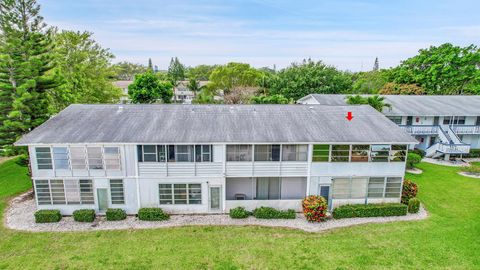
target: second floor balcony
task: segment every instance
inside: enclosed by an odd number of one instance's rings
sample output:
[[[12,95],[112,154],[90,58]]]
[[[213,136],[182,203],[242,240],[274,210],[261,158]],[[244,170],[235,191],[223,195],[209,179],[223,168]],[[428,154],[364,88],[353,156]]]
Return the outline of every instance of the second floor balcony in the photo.
[[[400,127],[406,131],[408,133],[414,135],[433,135],[438,134],[440,125],[400,125]],[[470,134],[480,134],[480,126],[478,125],[450,125],[451,130],[455,133],[459,135]]]

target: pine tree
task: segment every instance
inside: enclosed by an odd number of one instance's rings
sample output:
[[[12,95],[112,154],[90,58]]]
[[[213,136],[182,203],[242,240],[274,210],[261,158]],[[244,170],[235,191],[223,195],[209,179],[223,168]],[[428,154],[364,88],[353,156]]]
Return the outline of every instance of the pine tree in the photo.
[[[48,91],[58,85],[56,80],[48,73],[53,68],[52,61],[52,30],[46,28],[43,18],[39,15],[40,7],[35,0],[2,0],[0,4],[0,47],[0,107],[1,115],[0,139],[1,147],[8,152],[12,149],[11,144],[23,134],[31,130],[46,121],[50,117]]]
[[[172,57],[170,63],[168,70],[168,74],[171,79],[173,84],[177,86],[178,82],[185,79],[185,74],[186,70],[185,66],[181,63],[177,57]]]
[[[378,57],[376,57],[375,60],[373,68],[373,71],[378,71],[379,69],[379,64]]]
[[[151,58],[149,58],[148,61],[148,69],[153,71],[153,66]]]

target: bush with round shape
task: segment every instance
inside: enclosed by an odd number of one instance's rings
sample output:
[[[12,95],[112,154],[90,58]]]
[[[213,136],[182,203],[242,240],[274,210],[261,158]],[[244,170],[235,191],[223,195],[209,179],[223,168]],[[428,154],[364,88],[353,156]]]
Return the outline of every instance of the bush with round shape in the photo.
[[[411,213],[418,213],[420,208],[420,201],[416,198],[411,198],[408,202],[408,212]]]
[[[326,218],[327,211],[328,207],[326,199],[322,196],[310,195],[303,199],[302,203],[303,211],[304,214],[307,221],[314,222],[320,222],[325,220]]]
[[[417,194],[418,189],[417,184],[407,179],[405,179],[403,183],[403,187],[401,201],[404,204],[408,204],[408,202],[411,198],[415,198]]]
[[[163,211],[163,209],[159,208],[140,208],[138,212],[138,216],[139,220],[150,221],[160,221],[167,220],[170,218],[169,214]]]
[[[425,157],[426,153],[426,152],[422,150],[417,148],[418,149],[409,150],[410,153],[414,153],[419,155],[420,157],[421,155],[421,158]]]
[[[421,156],[415,153],[409,153],[408,152],[406,165],[408,169],[412,169],[414,168],[416,164],[420,163],[422,158]]]
[[[62,218],[62,216],[59,210],[39,210],[34,213],[35,218],[35,222],[38,223],[52,223],[59,222]]]
[[[92,222],[94,221],[96,216],[95,211],[96,210],[90,209],[82,209],[78,210],[75,210],[73,213],[73,217],[75,221],[80,222]]]
[[[122,209],[116,208],[108,208],[106,212],[106,217],[107,221],[114,221],[125,220],[127,217],[126,211]]]
[[[236,219],[238,219],[247,218],[251,213],[247,211],[244,207],[238,207],[230,209],[229,214],[230,217]]]

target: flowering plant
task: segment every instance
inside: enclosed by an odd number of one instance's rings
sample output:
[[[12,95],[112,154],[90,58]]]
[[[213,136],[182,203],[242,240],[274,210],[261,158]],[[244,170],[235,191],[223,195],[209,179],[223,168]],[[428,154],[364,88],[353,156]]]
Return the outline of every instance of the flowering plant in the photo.
[[[303,199],[302,203],[303,211],[304,214],[307,220],[313,222],[320,222],[325,220],[326,218],[327,208],[328,210],[327,202],[324,197],[321,196],[311,195]]]

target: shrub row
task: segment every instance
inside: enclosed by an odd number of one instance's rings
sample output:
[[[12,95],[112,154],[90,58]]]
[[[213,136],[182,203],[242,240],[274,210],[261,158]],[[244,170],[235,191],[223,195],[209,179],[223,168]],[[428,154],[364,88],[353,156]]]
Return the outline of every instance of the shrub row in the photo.
[[[62,218],[62,216],[59,210],[39,210],[34,213],[35,218],[35,222],[38,223],[48,223],[59,222]]]
[[[96,210],[90,209],[82,209],[78,210],[75,210],[73,213],[73,217],[75,221],[80,222],[92,222],[94,221],[96,216],[95,211]]]
[[[140,220],[149,221],[158,221],[167,220],[170,218],[169,214],[165,212],[160,208],[141,208],[138,213],[138,217]]]
[[[367,204],[345,205],[335,208],[333,212],[333,217],[336,219],[346,218],[361,217],[375,217],[398,216],[402,216],[407,214],[407,205],[399,203],[389,203],[387,204]]]
[[[243,207],[238,207],[230,209],[229,214],[230,217],[235,219],[239,219],[246,218],[252,214],[252,213],[248,211]]]
[[[126,211],[122,209],[116,208],[108,208],[106,212],[106,219],[109,221],[114,221],[125,220],[127,217]]]
[[[264,219],[294,219],[296,218],[296,214],[294,210],[293,209],[289,209],[285,211],[274,209],[276,208],[268,207],[259,207],[261,208],[257,208],[253,211],[253,215],[255,218]]]

